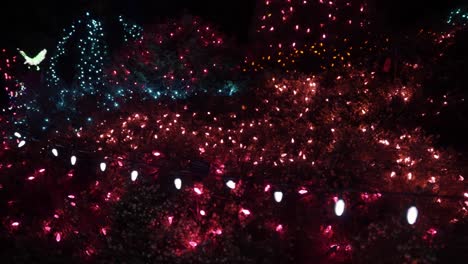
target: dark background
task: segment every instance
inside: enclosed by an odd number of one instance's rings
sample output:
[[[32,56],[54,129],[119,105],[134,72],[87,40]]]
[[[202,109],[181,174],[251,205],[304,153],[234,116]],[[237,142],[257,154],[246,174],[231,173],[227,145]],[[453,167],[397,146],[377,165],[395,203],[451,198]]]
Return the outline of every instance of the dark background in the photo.
[[[89,10],[104,17],[114,17],[121,14],[141,24],[155,23],[165,18],[176,17],[184,12],[199,16],[218,26],[223,31],[228,34],[233,34],[241,41],[248,40],[249,32],[248,28],[252,21],[257,0],[154,0],[150,1],[134,0],[46,0],[39,1],[20,0],[13,1],[2,1],[0,8],[0,48],[21,48],[29,50],[41,49],[41,47],[53,47],[62,29],[69,26],[75,18]],[[375,20],[380,29],[391,32],[397,32],[424,24],[435,23],[446,17],[448,11],[467,1],[459,0],[448,1],[444,0],[370,0],[370,4],[374,7],[376,16]]]

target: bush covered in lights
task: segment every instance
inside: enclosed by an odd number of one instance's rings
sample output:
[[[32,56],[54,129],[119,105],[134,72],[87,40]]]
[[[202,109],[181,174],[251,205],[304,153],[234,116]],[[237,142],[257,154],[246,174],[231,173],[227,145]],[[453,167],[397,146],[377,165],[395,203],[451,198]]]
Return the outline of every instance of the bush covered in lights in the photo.
[[[448,240],[465,221],[466,212],[457,200],[464,192],[462,171],[458,170],[456,157],[452,153],[434,148],[431,140],[418,129],[403,129],[400,117],[389,114],[407,109],[415,100],[417,85],[397,88],[371,73],[353,70],[339,75],[303,76],[269,79],[259,88],[252,87],[248,101],[238,96],[219,101],[216,96],[206,98],[212,108],[202,111],[190,102],[180,106],[177,102],[145,103],[139,106],[127,105],[114,115],[96,114],[94,124],[77,132],[58,132],[46,142],[32,142],[20,135],[7,143],[8,148],[2,153],[2,187],[8,190],[5,199],[15,201],[2,214],[3,224],[10,235],[27,233],[60,246],[74,245],[72,256],[105,263],[120,261],[130,263],[272,263],[305,263],[312,258],[322,263],[356,260],[371,261],[377,257],[371,252],[390,252],[386,258],[394,262],[403,262],[407,259],[429,262],[437,261],[447,250]],[[21,210],[39,201],[42,205],[35,210]],[[53,190],[45,203],[43,190]],[[14,185],[6,179],[20,180],[21,185]],[[436,209],[445,213],[436,215],[429,213]],[[420,117],[421,112],[412,112],[415,118]],[[68,141],[74,145],[61,144]]]

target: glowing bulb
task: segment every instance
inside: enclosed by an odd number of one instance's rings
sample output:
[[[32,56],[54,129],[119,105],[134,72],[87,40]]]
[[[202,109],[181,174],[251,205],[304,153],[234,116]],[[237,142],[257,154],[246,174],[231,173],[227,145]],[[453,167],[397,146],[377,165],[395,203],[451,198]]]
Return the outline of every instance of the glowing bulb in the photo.
[[[335,213],[337,216],[341,216],[344,212],[345,208],[345,202],[341,199],[339,199],[335,204]]]
[[[189,242],[190,246],[195,247],[199,244],[198,243],[193,241],[191,241]]]
[[[182,182],[180,178],[176,178],[174,181],[174,184],[177,190],[180,190],[182,185]]]
[[[17,138],[21,138],[21,134],[19,132],[15,132],[14,134]]]
[[[57,149],[53,148],[55,149],[52,149],[52,153],[56,158],[58,156],[58,152]]]
[[[18,147],[19,148],[23,147],[26,143],[27,142],[23,140],[19,142]]]
[[[100,164],[100,169],[103,173],[106,169],[106,163],[102,162]]]
[[[274,198],[276,202],[280,203],[282,201],[283,197],[283,193],[281,191],[277,191],[275,192],[274,193]]]
[[[71,164],[71,165],[75,165],[77,160],[77,157],[73,155],[70,160]]]
[[[134,170],[134,171],[131,172],[131,179],[132,181],[136,181],[136,180],[138,176],[138,172]]]
[[[249,215],[252,213],[247,209],[241,209],[241,212],[245,215]]]
[[[236,185],[236,183],[234,181],[230,180],[226,182],[226,186],[231,189],[235,189]]]
[[[416,222],[418,215],[418,211],[416,207],[414,206],[413,206],[409,208],[407,212],[407,220],[410,225],[412,225]]]
[[[277,232],[281,232],[283,229],[283,227],[280,223],[278,226],[277,224],[276,230]]]
[[[196,194],[201,195],[202,194],[202,190],[200,188],[196,187],[194,189],[195,193],[198,193]]]

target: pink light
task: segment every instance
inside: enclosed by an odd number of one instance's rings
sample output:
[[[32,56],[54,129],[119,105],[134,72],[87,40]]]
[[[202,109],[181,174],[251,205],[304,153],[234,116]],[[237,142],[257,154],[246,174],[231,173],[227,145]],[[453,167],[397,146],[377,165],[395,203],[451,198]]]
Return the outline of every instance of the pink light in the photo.
[[[191,241],[189,243],[191,247],[195,247],[199,244],[197,242]]]
[[[206,214],[207,213],[203,210],[200,210],[200,215],[205,216]]]
[[[26,179],[30,180],[34,180],[36,178],[33,176],[31,176]]]
[[[433,236],[437,234],[437,230],[435,228],[431,228],[426,232],[429,233],[430,235],[434,235]]]
[[[281,232],[283,230],[283,226],[280,224],[278,225],[277,226],[275,230],[278,232]]]
[[[19,222],[14,222],[10,225],[14,227],[15,227],[19,226]]]
[[[201,189],[197,187],[194,188],[195,193],[197,193],[199,195],[203,194],[202,193]]]
[[[73,195],[68,195],[68,198],[73,199],[76,197]]]
[[[101,232],[104,236],[107,235],[107,231],[106,228],[101,228]]]
[[[153,155],[157,157],[161,155],[161,153],[157,151],[153,151]]]
[[[172,225],[173,221],[174,216],[173,218],[173,216],[169,216],[168,219],[169,225]]]
[[[58,231],[55,235],[55,240],[58,242],[62,241],[61,240],[61,235]]]
[[[468,192],[465,192],[464,195],[464,197],[468,198]]]
[[[267,192],[270,190],[271,186],[269,184],[265,186],[264,191]]]
[[[39,172],[41,173],[45,172],[45,171],[44,167],[43,169],[40,169]]]
[[[302,189],[297,192],[302,195],[303,195],[308,193],[309,192],[305,189]]]
[[[334,244],[329,247],[331,248],[336,248],[337,250],[341,247],[338,246],[340,245]]]
[[[222,234],[222,230],[218,228],[219,229],[217,229],[213,232],[217,235],[221,235]]]

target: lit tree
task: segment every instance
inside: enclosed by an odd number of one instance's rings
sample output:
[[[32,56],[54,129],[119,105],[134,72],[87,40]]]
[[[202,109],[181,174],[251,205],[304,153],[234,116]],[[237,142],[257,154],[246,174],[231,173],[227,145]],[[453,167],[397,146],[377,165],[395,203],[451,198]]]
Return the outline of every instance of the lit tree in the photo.
[[[175,99],[182,99],[192,95],[212,94],[213,93],[227,96],[232,95],[238,91],[240,82],[240,59],[236,58],[232,43],[227,43],[223,36],[207,24],[200,22],[199,19],[187,16],[180,20],[154,26],[145,32],[143,38],[124,49],[116,58],[109,72],[110,83],[114,89],[106,98],[111,104],[119,105],[119,101],[126,100],[133,97],[152,100],[164,97]]]
[[[352,55],[365,48],[366,50],[371,48],[378,49],[379,47],[368,46],[369,17],[370,12],[367,1],[357,1],[349,0],[345,1],[307,0],[260,0],[257,5],[254,28],[252,35],[257,47],[254,52],[247,57],[247,66],[257,71],[267,67],[275,66],[288,71],[293,70],[299,67],[316,70],[320,70],[350,63]]]

